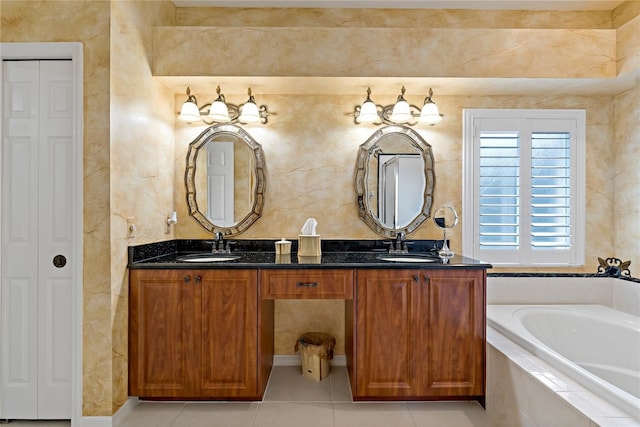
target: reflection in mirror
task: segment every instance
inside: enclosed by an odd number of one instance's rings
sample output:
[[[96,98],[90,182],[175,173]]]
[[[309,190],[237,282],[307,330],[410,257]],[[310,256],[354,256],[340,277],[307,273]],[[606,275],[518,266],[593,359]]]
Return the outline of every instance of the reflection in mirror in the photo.
[[[456,254],[449,248],[447,240],[447,230],[453,229],[458,223],[459,218],[457,212],[453,206],[445,205],[438,208],[433,215],[433,219],[434,223],[438,228],[442,229],[444,234],[443,239],[443,245],[441,249],[438,253],[441,258],[446,259],[453,257]]]
[[[387,126],[376,131],[360,148],[356,168],[356,190],[360,216],[375,232],[386,237],[395,237],[398,232],[411,233],[429,217],[433,194],[434,182],[433,158],[430,145],[420,137],[418,133],[404,126]]]
[[[236,125],[218,124],[208,128],[189,145],[186,163],[185,180],[189,213],[210,233],[221,232],[225,235],[232,236],[243,232],[261,216],[265,190],[264,159],[261,147],[246,131]]]

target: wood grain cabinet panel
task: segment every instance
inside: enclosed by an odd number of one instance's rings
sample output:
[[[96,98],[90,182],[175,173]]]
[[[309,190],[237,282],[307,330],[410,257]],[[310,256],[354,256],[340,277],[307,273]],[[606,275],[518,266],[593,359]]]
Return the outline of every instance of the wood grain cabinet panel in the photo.
[[[202,276],[201,290],[202,306],[200,322],[202,328],[201,335],[201,357],[200,394],[204,396],[217,397],[230,397],[253,396],[257,394],[257,296],[257,272],[244,270],[224,271],[215,271],[211,270]]]
[[[154,270],[149,272],[131,271],[129,302],[129,394],[137,396],[155,396],[175,397],[194,394],[195,376],[193,366],[186,357],[194,346],[194,337],[192,332],[194,328],[195,290],[193,286],[186,286],[185,281],[187,274],[179,271],[162,271]]]
[[[352,376],[352,391],[355,399],[376,398],[401,398],[412,399],[427,398],[468,397],[482,400],[484,395],[485,367],[485,270],[357,270],[354,307],[355,331],[354,361],[355,369],[355,385]]]
[[[131,270],[130,275],[129,395],[152,398],[258,398],[264,390],[261,379],[258,375],[258,297],[257,270]]]
[[[423,270],[421,286],[426,308],[424,322],[420,329],[421,335],[420,341],[429,344],[425,349],[423,362],[419,366],[424,370],[419,374],[425,381],[422,387],[422,394],[428,396],[484,396],[485,368],[485,284],[484,270],[454,270]]]
[[[399,275],[397,270],[359,270],[357,277],[355,307],[356,305],[356,354],[355,358],[356,374],[356,382],[354,396],[379,397],[393,397],[416,396],[419,390],[419,384],[416,372],[420,349],[414,341],[418,324],[419,296],[415,291],[421,272],[402,270]]]

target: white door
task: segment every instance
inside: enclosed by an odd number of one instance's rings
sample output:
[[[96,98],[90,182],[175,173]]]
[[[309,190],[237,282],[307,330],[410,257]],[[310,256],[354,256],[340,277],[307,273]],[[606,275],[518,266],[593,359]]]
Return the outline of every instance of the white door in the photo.
[[[381,221],[383,225],[389,228],[395,228],[397,224],[397,188],[398,184],[397,177],[398,172],[397,168],[398,164],[396,154],[389,156],[381,154],[379,158],[381,165],[381,169],[379,173],[380,181],[380,187],[378,191],[380,198],[380,204],[379,211],[381,214]]]
[[[2,246],[1,319],[0,339],[1,419],[71,419],[72,273],[76,260],[69,258],[72,253],[73,163],[73,130],[72,61],[3,61],[2,210],[1,237]]]
[[[221,226],[227,227],[235,224],[234,213],[234,142],[213,141],[206,144],[207,160],[208,187],[208,216],[212,223]]]
[[[418,215],[422,211],[423,197],[426,183],[424,169],[424,162],[421,156],[417,155],[400,155],[398,159],[398,187],[397,200],[398,210],[396,226],[401,228],[409,225]]]

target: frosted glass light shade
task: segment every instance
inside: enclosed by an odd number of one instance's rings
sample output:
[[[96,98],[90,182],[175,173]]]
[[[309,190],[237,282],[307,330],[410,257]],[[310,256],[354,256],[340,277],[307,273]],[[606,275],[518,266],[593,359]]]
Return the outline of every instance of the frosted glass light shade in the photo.
[[[229,122],[230,120],[229,112],[226,103],[218,100],[215,100],[211,105],[209,113],[209,118],[214,121],[219,122]]]
[[[377,108],[374,102],[369,100],[363,103],[360,109],[360,114],[359,112],[358,120],[362,123],[372,123],[378,121],[379,119]]]
[[[388,118],[392,121],[396,123],[405,123],[411,120],[412,116],[408,102],[403,99],[397,101],[393,108],[391,116]]]
[[[238,120],[244,123],[256,123],[261,121],[259,110],[256,104],[252,101],[248,101],[242,106]]]
[[[181,108],[181,111],[178,117],[179,120],[190,123],[198,121],[201,119],[199,110],[197,105],[193,102],[188,100],[189,101],[184,102]]]
[[[426,124],[430,124],[430,125],[439,123],[442,119],[439,112],[437,105],[433,102],[426,102],[421,110],[421,114],[419,120],[422,123]]]

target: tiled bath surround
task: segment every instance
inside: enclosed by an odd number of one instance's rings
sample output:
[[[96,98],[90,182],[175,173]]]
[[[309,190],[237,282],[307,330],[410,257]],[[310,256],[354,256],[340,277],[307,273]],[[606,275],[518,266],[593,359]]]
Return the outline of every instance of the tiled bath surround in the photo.
[[[490,327],[487,332],[487,392],[486,406],[487,412],[497,427],[537,426],[542,427],[558,426],[587,427],[640,426],[640,420],[635,420],[564,375]],[[603,277],[496,277],[490,275],[487,280],[487,304],[600,304],[640,317],[640,286],[637,281]]]

